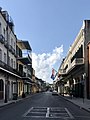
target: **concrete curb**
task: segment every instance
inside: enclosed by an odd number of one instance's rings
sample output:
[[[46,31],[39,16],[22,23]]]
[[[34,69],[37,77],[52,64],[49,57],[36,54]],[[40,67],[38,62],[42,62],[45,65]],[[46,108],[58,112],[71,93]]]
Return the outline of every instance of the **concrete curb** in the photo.
[[[8,106],[12,104],[13,104],[17,103],[14,101],[12,102],[9,103],[9,102],[2,105],[0,105],[0,109],[1,108]]]
[[[77,104],[71,100],[70,101],[67,97],[66,99],[65,96],[63,96],[59,95],[59,96],[68,101],[72,103],[81,109],[86,110],[84,111],[90,112],[90,110],[89,109],[84,107]]]

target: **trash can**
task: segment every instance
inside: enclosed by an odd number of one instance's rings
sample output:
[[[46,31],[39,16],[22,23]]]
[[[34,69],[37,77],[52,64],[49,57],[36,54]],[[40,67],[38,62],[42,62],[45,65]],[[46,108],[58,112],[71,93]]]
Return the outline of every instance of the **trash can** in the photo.
[[[25,98],[26,97],[24,91],[22,94],[22,98]]]
[[[17,93],[13,93],[13,100],[17,100]]]

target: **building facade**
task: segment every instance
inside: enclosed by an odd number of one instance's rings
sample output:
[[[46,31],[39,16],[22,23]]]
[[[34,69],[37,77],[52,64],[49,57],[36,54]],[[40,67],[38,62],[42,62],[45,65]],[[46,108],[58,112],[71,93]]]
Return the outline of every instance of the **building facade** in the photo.
[[[89,44],[90,40],[90,20],[85,20],[84,19],[83,24],[77,36],[72,45],[71,45],[66,57],[63,60],[59,68],[58,73],[58,79],[56,81],[56,85],[58,88],[60,94],[67,94],[72,95],[76,97],[81,97],[90,98],[90,78],[89,65],[90,55],[89,57],[90,52],[90,48]]]
[[[17,73],[16,70],[16,43],[17,39],[15,34],[14,33],[14,24],[12,20],[10,18],[10,16],[9,16],[7,11],[0,11],[0,99],[4,99],[7,103],[7,99],[12,99],[14,91],[15,92],[17,92],[16,84],[15,83],[17,82],[17,78],[20,77]]]
[[[31,90],[32,72],[32,50],[28,41],[26,41],[18,40],[14,32],[14,24],[12,20],[7,11],[2,11],[2,9],[0,9],[0,100],[4,100],[6,103],[9,100],[14,98],[14,95],[18,96],[18,97],[22,95],[22,93],[29,94]]]
[[[23,94],[21,93],[30,94],[31,90],[32,80],[32,51],[31,46],[30,46],[28,41],[17,40],[17,70],[21,77],[18,81],[18,95],[20,96]]]

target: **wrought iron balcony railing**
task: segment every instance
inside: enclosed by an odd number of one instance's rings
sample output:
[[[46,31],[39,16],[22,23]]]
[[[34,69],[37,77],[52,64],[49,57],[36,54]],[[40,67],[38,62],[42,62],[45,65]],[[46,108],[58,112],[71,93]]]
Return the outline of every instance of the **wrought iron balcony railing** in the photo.
[[[17,72],[17,70],[8,65],[0,60],[0,67],[3,68],[4,71],[4,69],[8,71],[6,72],[10,72],[13,73],[17,75],[21,75]]]

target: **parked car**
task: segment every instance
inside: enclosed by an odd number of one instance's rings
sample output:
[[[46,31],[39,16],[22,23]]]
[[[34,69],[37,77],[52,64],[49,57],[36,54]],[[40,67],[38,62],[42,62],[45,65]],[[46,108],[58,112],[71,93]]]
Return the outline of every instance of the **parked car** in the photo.
[[[55,89],[52,93],[52,95],[58,95],[57,91]]]

